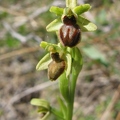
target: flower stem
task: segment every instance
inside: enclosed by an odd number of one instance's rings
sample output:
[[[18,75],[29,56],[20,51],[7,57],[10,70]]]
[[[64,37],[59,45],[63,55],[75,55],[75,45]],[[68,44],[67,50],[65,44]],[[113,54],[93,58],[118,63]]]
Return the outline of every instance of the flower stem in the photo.
[[[66,7],[69,7],[70,3],[71,0],[66,0]]]
[[[66,0],[66,7],[73,8],[77,5],[77,0]]]
[[[73,70],[72,82],[71,80],[70,87],[70,100],[68,104],[67,105],[67,111],[68,109],[67,116],[67,120],[72,120],[73,113],[73,109],[75,108],[73,108],[74,102],[74,97],[75,93],[76,83],[78,75],[75,71],[75,75]]]
[[[67,119],[65,120],[72,120],[73,112],[73,102],[71,102],[67,104]]]

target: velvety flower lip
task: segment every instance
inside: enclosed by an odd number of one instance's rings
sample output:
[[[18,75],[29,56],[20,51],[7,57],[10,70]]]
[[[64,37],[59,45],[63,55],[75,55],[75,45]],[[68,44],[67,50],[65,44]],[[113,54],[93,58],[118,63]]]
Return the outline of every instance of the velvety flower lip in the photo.
[[[64,46],[73,47],[75,46],[80,42],[81,38],[81,30],[79,26],[76,22],[76,18],[74,16],[68,17],[69,16],[64,16],[63,20],[64,24],[62,26],[59,31],[59,35],[60,41]]]

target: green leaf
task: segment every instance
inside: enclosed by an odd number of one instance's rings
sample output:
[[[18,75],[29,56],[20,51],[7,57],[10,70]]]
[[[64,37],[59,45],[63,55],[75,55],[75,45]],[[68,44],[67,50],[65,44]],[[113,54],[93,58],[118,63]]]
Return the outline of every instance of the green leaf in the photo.
[[[62,112],[57,109],[56,109],[52,107],[51,109],[51,113],[55,115],[58,119],[63,120],[64,120],[64,118]]]
[[[82,14],[83,13],[88,11],[91,7],[89,4],[82,4],[84,5],[77,6],[73,9],[73,13],[74,12],[78,15]]]
[[[95,31],[97,28],[97,26],[85,18],[81,16],[78,16],[78,20],[77,18],[78,22],[78,24],[83,32],[90,31]]]
[[[37,70],[42,70],[47,69],[49,64],[52,60],[49,53],[45,55],[38,63],[36,67]]]
[[[76,47],[75,46],[72,50],[72,60],[73,58],[72,62],[73,60],[72,65],[72,75],[70,85],[69,87],[70,91],[71,101],[74,101],[74,97],[76,85],[76,82],[79,74],[82,68],[83,63],[82,56],[80,50]]]
[[[60,16],[62,16],[63,12],[64,9],[59,7],[53,6],[50,8],[50,12],[52,12]]]
[[[65,71],[59,78],[59,83],[60,91],[63,97],[67,102],[70,101],[69,90],[69,81],[66,77]]]
[[[75,71],[78,75],[79,73],[82,68],[83,63],[82,56],[80,50],[76,47],[72,49],[72,54],[73,62],[73,66],[75,70]]]
[[[67,61],[67,65],[66,76],[67,77],[70,75],[72,63],[72,59],[70,54],[66,54]]]
[[[67,112],[67,105],[66,107],[64,100],[63,102],[62,97],[61,99],[59,96],[58,101],[60,105],[61,110],[63,114],[64,118],[66,118]]]
[[[56,19],[49,24],[46,28],[47,31],[50,32],[54,31],[58,31],[63,24],[64,23],[62,23],[60,18]]]
[[[101,60],[99,61],[106,65],[108,64],[108,61],[107,61],[105,56],[104,53],[103,53],[99,51],[93,46],[88,46],[90,47],[86,47],[82,48],[83,52],[92,59],[95,60]]]

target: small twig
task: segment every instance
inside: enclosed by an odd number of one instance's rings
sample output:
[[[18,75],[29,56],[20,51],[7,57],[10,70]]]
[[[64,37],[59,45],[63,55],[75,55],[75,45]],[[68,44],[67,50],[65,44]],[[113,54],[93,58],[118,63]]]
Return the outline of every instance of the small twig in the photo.
[[[113,96],[111,101],[106,110],[102,116],[100,120],[110,120],[111,114],[112,111],[115,105],[118,101],[119,99],[120,101],[120,85],[119,85],[117,90],[115,92]]]
[[[10,100],[9,104],[12,105],[17,102],[22,98],[28,95],[36,92],[42,90],[47,87],[48,87],[57,83],[57,81],[55,82],[47,81],[49,82],[45,82],[43,83],[30,88],[16,95]]]
[[[22,43],[24,43],[33,38],[34,39],[39,42],[43,40],[39,37],[33,34],[31,34],[31,33],[26,36],[24,36],[18,33],[14,30],[12,28],[7,22],[3,22],[3,25],[6,29],[13,37],[17,39]]]
[[[0,11],[3,12],[7,12],[8,14],[17,15],[18,16],[19,15],[23,15],[23,13],[15,11],[15,10],[10,9],[0,6]]]
[[[41,8],[36,9],[33,13],[26,17],[27,18],[23,20],[25,21],[21,21],[20,23],[20,21],[16,23],[12,24],[14,25],[12,26],[16,28],[24,24],[30,20],[32,20],[39,16],[40,14],[44,13],[49,10],[50,6],[54,5],[58,5],[60,3],[62,6],[63,2],[59,1],[54,1],[53,3],[47,6],[45,6]]]
[[[3,25],[6,29],[12,36],[20,41],[20,42],[25,43],[27,41],[28,37],[26,37],[20,34],[13,30],[11,26],[6,22],[3,22]]]
[[[116,120],[120,120],[120,111],[117,115]]]
[[[35,47],[25,48],[23,50],[23,48],[19,50],[14,51],[7,53],[6,53],[2,55],[0,55],[0,60],[8,59],[8,58],[18,55],[25,54],[26,53],[38,51],[40,48],[39,46]]]
[[[14,27],[16,28],[24,24],[30,20],[33,20],[34,19],[41,14],[47,11],[48,11],[49,7],[50,6],[46,6],[41,8],[40,8],[35,11],[27,17],[25,17],[27,18],[23,20],[25,21],[20,21],[13,24]]]

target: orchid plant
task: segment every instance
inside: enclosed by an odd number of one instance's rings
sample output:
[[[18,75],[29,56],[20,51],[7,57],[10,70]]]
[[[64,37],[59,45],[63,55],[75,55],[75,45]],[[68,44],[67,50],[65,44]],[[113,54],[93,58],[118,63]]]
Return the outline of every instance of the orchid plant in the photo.
[[[90,31],[94,31],[97,29],[96,25],[91,22],[87,19],[82,16],[83,13],[88,11],[91,7],[89,4],[85,4],[77,6],[77,1],[75,0],[66,0],[66,7],[64,8],[53,6],[50,8],[50,12],[57,14],[57,18],[49,24],[45,29],[49,32],[56,32],[57,35],[59,40],[58,44],[54,44],[46,42],[41,42],[40,47],[41,47],[47,51],[47,53],[38,63],[36,67],[37,70],[42,70],[47,69],[48,71],[48,78],[52,81],[59,80],[59,87],[62,97],[57,98],[60,106],[58,110],[52,106],[51,106],[49,102],[43,99],[34,98],[31,100],[31,104],[36,106],[38,107],[38,111],[39,113],[43,113],[43,118],[42,116],[41,120],[46,120],[49,116],[50,114],[54,114],[57,118],[57,120],[72,120],[73,112],[74,97],[77,79],[80,72],[83,64],[81,52],[80,51],[76,45],[81,41],[81,33],[83,32]]]

